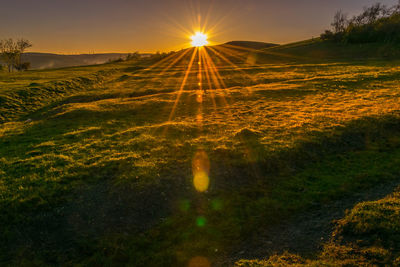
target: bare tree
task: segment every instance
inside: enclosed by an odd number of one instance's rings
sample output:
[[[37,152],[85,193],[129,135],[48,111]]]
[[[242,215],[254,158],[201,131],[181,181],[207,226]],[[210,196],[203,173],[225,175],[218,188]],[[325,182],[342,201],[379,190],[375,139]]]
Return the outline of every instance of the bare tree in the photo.
[[[0,45],[1,57],[7,67],[9,72],[11,72],[13,70],[14,64],[16,60],[17,52],[17,47],[14,41],[10,38],[11,39],[7,39],[0,41]]]
[[[375,22],[379,19],[384,17],[388,17],[393,13],[392,8],[387,8],[386,6],[379,3],[376,3],[370,7],[364,8],[364,10],[360,15],[356,16],[351,19],[350,24],[355,25],[353,26],[358,26],[371,24]]]
[[[340,33],[344,32],[347,27],[348,22],[347,17],[348,16],[341,11],[343,10],[338,10],[340,11],[337,11],[334,17],[334,22],[331,24],[334,29],[335,34],[336,33]]]
[[[19,69],[21,69],[21,65],[22,66],[27,64],[22,64],[21,59],[22,54],[24,53],[26,49],[32,47],[32,45],[28,40],[24,39],[20,38],[22,39],[17,40],[16,46],[17,46],[18,53],[17,55],[16,62],[15,62]]]
[[[392,40],[399,40],[399,26],[398,17],[400,14],[400,0],[396,0],[399,2],[395,5],[390,7],[379,3],[373,5],[369,7],[364,7],[363,13],[352,17],[349,21],[346,15],[340,10],[336,12],[333,23],[330,25],[334,28],[332,31],[328,30],[321,34],[321,39],[325,40],[329,40],[351,42],[376,42],[383,38],[387,41]]]
[[[367,24],[369,24],[373,23],[383,16],[386,12],[386,7],[383,5],[379,3],[377,3],[366,9],[364,13],[366,14]]]
[[[400,12],[400,0],[398,0],[398,3],[392,7],[392,10],[393,14],[397,14],[395,13],[399,14]]]
[[[7,67],[9,72],[13,72],[13,69],[24,69],[20,67],[23,66],[21,65],[28,66],[28,64],[22,64],[21,61],[21,56],[27,48],[31,47],[32,45],[29,41],[24,39],[20,39],[15,42],[14,40],[10,38],[10,39],[1,40],[0,43],[0,50],[1,54],[0,55]]]

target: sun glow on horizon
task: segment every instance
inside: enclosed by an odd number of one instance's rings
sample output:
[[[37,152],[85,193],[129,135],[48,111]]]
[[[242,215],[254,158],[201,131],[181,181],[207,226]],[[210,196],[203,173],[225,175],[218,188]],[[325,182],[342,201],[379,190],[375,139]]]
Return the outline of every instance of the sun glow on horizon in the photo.
[[[202,47],[207,45],[208,43],[208,36],[204,33],[200,32],[196,32],[192,37],[191,35],[191,41],[192,39],[191,45],[194,47]]]

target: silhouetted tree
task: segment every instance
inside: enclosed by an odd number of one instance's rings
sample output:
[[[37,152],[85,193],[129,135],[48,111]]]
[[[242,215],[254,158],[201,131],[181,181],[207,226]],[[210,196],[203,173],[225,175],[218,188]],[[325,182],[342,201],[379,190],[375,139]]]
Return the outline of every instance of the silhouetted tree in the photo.
[[[386,6],[379,3],[377,3],[369,7],[364,8],[364,10],[360,15],[356,16],[355,16],[350,20],[349,24],[353,26],[359,26],[371,24],[375,22],[379,19],[383,17],[389,16],[392,14],[391,13],[390,9],[386,8]]]
[[[320,35],[320,38],[323,40],[333,40],[335,35],[331,30],[325,30],[325,32]]]
[[[30,65],[30,63],[21,63],[21,56],[24,51],[28,48],[32,46],[32,45],[29,41],[24,39],[20,39],[15,42],[14,40],[10,38],[11,39],[7,39],[0,41],[0,47],[1,57],[7,67],[9,72],[13,72],[13,69],[22,70],[28,68]]]
[[[16,64],[16,68],[20,70],[26,70],[30,67],[30,63],[28,62],[21,63],[21,57],[23,53],[24,53],[26,49],[32,47],[32,45],[28,40],[24,39],[19,39],[16,44],[18,53],[17,52]]]
[[[15,68],[19,71],[24,71],[29,69],[31,65],[30,62],[23,62],[25,63],[21,63],[15,66]]]
[[[0,45],[1,57],[7,67],[9,72],[11,72],[13,67],[16,60],[17,54],[17,47],[15,43],[12,39],[8,39],[0,41]]]
[[[400,12],[400,0],[398,0],[398,3],[392,7],[392,12],[395,13],[399,14]]]
[[[346,28],[348,23],[347,19],[347,15],[345,14],[340,10],[336,12],[333,23],[331,24],[334,29],[334,33],[342,33],[344,32]]]
[[[361,14],[355,16],[348,20],[345,14],[341,11],[336,12],[333,23],[332,22],[333,31],[328,30],[321,34],[321,39],[349,43],[360,43],[383,42],[400,42],[400,1],[395,5],[389,8],[379,3],[373,5],[365,8]]]

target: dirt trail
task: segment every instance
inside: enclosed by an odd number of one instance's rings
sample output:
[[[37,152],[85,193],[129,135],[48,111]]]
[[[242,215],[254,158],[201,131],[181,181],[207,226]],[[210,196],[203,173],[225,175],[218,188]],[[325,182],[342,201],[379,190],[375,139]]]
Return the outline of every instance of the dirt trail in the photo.
[[[322,248],[322,244],[328,240],[332,232],[334,221],[343,218],[346,210],[353,208],[356,204],[361,202],[378,200],[393,192],[400,183],[400,178],[398,180],[380,185],[366,191],[357,193],[350,197],[336,201],[326,205],[316,207],[295,217],[282,222],[280,225],[273,226],[266,229],[262,229],[246,240],[232,253],[230,259],[225,259],[217,266],[233,266],[236,261],[242,259],[260,259],[268,257],[274,254],[280,254],[286,251],[303,256],[313,256]]]

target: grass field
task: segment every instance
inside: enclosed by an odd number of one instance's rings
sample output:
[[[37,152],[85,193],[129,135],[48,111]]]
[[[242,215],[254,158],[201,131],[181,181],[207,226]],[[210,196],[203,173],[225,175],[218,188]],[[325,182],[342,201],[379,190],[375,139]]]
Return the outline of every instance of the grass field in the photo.
[[[190,58],[184,56],[173,66],[149,60],[134,61],[86,67],[8,74],[0,74],[0,206],[0,263],[6,265],[65,265],[198,266],[231,266],[268,266],[276,264],[335,265],[356,264],[395,264],[399,262],[399,194],[360,203],[333,226],[330,241],[320,240],[322,250],[284,252],[280,248],[265,249],[265,259],[239,260],[251,257],[250,241],[269,228],[295,218],[303,213],[334,202],[342,201],[381,185],[400,182],[400,72],[399,61],[372,59],[358,61],[306,60],[293,56],[291,48],[274,47],[258,53],[242,51],[235,59],[227,60],[210,51],[211,58],[215,61],[215,78],[202,64],[185,73]],[[201,169],[206,177],[199,177],[195,169]],[[278,63],[279,56],[285,59]],[[273,236],[281,233],[266,233]]]

